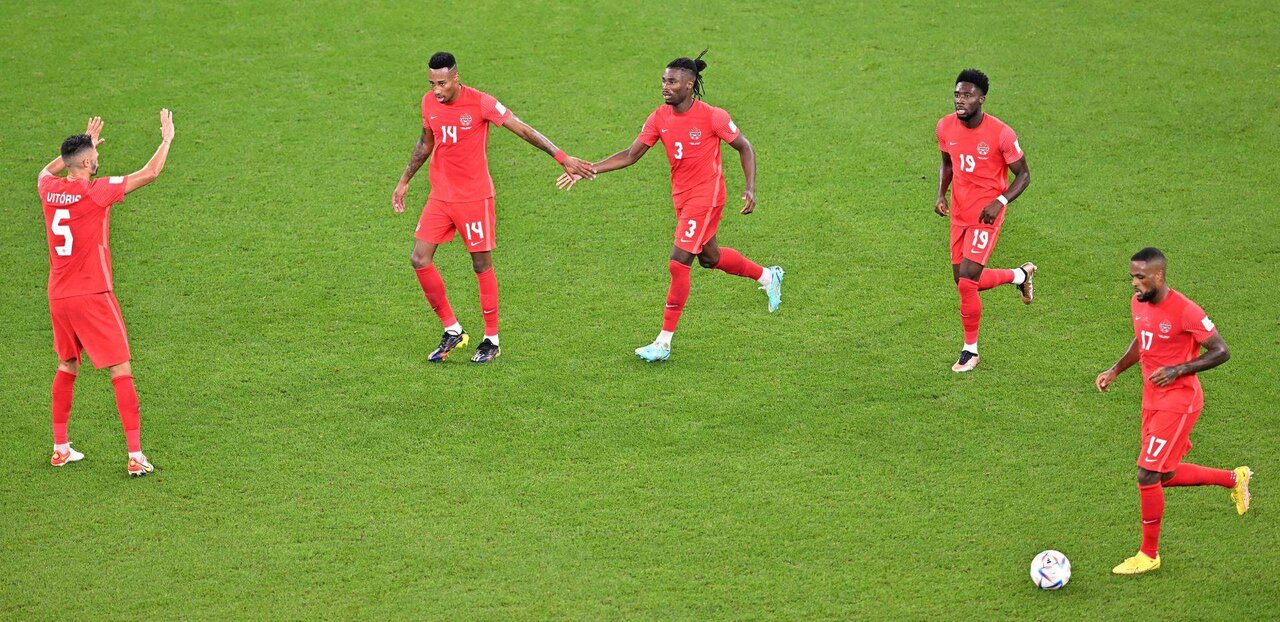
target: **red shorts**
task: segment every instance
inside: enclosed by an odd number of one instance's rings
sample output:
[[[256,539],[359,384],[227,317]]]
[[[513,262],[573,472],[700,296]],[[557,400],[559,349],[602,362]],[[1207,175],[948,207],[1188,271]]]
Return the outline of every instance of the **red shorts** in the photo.
[[[1001,230],[1001,220],[994,225],[977,224],[973,225],[961,225],[953,223],[950,230],[950,241],[951,261],[953,265],[961,263],[962,259],[968,259],[981,265],[986,266],[994,249]]]
[[[423,211],[415,232],[416,239],[433,244],[442,244],[453,240],[456,232],[462,232],[468,252],[482,252],[494,250],[496,246],[495,231],[496,219],[494,198],[490,197],[484,200],[463,202],[447,202],[429,199]]]
[[[1181,411],[1142,409],[1142,443],[1136,465],[1145,470],[1164,473],[1176,470],[1182,459],[1192,447],[1189,436],[1201,411],[1179,410]]]
[[[724,206],[723,200],[716,202],[713,196],[704,194],[693,196],[682,195],[675,198],[675,207],[677,222],[674,237],[675,247],[695,255],[701,253],[705,245],[717,232]]]
[[[87,352],[95,368],[103,368],[127,362],[131,359],[130,350],[125,326],[117,300],[111,291],[50,300],[54,349],[60,361],[74,360],[81,363],[81,352]]]

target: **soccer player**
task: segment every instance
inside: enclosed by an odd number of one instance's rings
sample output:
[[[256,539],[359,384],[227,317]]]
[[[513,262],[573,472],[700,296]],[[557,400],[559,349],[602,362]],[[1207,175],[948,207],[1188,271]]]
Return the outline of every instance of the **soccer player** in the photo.
[[[703,92],[702,72],[708,64],[701,59],[705,51],[696,58],[681,57],[669,62],[662,76],[662,103],[646,120],[639,135],[629,147],[592,166],[597,174],[624,168],[634,164],[659,140],[664,144],[671,169],[673,200],[677,219],[672,250],[668,266],[671,277],[661,330],[652,344],[635,349],[636,355],[648,362],[665,361],[670,355],[672,338],[690,291],[690,270],[695,257],[702,268],[711,268],[757,281],[768,296],[768,311],[775,312],[780,304],[784,271],[778,266],[764,268],[748,259],[736,250],[718,245],[717,232],[727,194],[721,159],[720,141],[728,142],[739,153],[745,179],[742,214],[751,214],[755,207],[755,155],[751,144],[724,110],[707,104],[701,99]],[[581,176],[565,174],[556,183],[561,188],[569,191]]]
[[[124,201],[126,194],[153,182],[163,169],[175,134],[170,110],[160,111],[161,144],[145,167],[127,176],[95,178],[99,165],[98,147],[103,123],[97,116],[90,119],[85,133],[69,137],[61,144],[61,154],[39,172],[38,183],[49,248],[50,270],[48,292],[55,352],[60,360],[52,386],[52,421],[54,448],[50,463],[57,468],[84,458],[83,454],[71,448],[68,438],[68,424],[73,398],[73,391],[83,352],[87,352],[95,368],[109,368],[128,452],[127,473],[131,476],[143,476],[155,470],[141,450],[139,401],[130,365],[131,355],[121,309],[114,294],[109,239],[109,217],[112,206]]]
[[[588,177],[595,175],[586,162],[568,156],[540,133],[517,118],[491,95],[461,84],[455,57],[449,52],[438,52],[429,59],[429,92],[421,99],[422,134],[392,195],[393,211],[402,213],[409,182],[429,157],[430,193],[415,231],[415,241],[410,260],[426,298],[445,328],[438,348],[427,357],[430,362],[443,362],[455,348],[466,345],[469,339],[453,312],[446,295],[445,284],[432,260],[438,245],[451,241],[461,230],[479,283],[479,296],[484,320],[484,338],[471,360],[477,363],[487,363],[499,356],[498,283],[493,269],[492,252],[496,247],[495,188],[488,169],[487,148],[490,124],[501,126],[555,158],[565,172]]]
[[[938,191],[934,209],[939,216],[950,216],[950,247],[953,275],[959,294],[964,340],[959,359],[952,367],[953,372],[969,372],[979,363],[977,342],[982,309],[980,291],[1011,283],[1016,287],[1025,305],[1033,301],[1033,277],[1037,267],[1029,261],[1017,268],[984,270],[996,245],[1006,213],[1006,206],[1023,193],[1030,181],[1030,172],[1016,135],[1011,128],[982,109],[989,89],[988,76],[975,69],[966,69],[957,76],[954,94],[955,112],[940,119],[936,127],[936,136],[941,154]],[[952,187],[952,200],[949,208],[946,195],[948,187]],[[1010,169],[1015,173],[1013,183],[1007,181]]]
[[[1124,355],[1112,367],[1097,375],[1094,386],[1105,393],[1119,374],[1140,361],[1143,378],[1142,423],[1137,478],[1141,509],[1142,541],[1139,552],[1112,569],[1114,574],[1139,574],[1160,568],[1158,541],[1164,505],[1164,487],[1213,485],[1229,488],[1238,514],[1244,514],[1250,507],[1249,482],[1253,473],[1246,465],[1231,470],[1217,469],[1181,462],[1192,446],[1189,437],[1205,403],[1197,373],[1216,367],[1229,359],[1229,348],[1201,307],[1166,284],[1167,258],[1157,248],[1144,248],[1132,257],[1129,268],[1136,294],[1130,302],[1135,336]]]

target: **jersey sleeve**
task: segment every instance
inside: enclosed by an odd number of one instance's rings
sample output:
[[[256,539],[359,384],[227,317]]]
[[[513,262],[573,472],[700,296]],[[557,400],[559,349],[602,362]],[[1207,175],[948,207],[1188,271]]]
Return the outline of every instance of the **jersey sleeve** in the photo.
[[[1016,133],[1010,127],[1006,126],[1001,130],[1000,139],[1000,149],[1006,164],[1011,164],[1023,158],[1024,155],[1020,147]]]
[[[940,119],[937,124],[935,132],[939,150],[944,153],[947,153],[946,145],[943,133],[943,124],[945,119]]]
[[[728,112],[719,108],[715,108],[712,112],[712,122],[713,128],[717,136],[725,142],[732,142],[740,135],[740,131],[736,125],[732,120]]]
[[[1203,343],[1217,333],[1216,328],[1201,307],[1194,303],[1189,302],[1183,312],[1183,326],[1186,331],[1191,334],[1198,344]]]
[[[657,112],[655,111],[649,115],[644,124],[640,133],[637,138],[637,140],[650,147],[658,142],[660,134],[657,121]]]
[[[482,115],[485,120],[495,125],[501,126],[513,116],[511,112],[500,102],[488,94],[481,93],[481,105]]]
[[[123,202],[125,198],[126,182],[126,176],[115,176],[96,180],[90,190],[90,197],[101,207],[105,208],[117,203]]]

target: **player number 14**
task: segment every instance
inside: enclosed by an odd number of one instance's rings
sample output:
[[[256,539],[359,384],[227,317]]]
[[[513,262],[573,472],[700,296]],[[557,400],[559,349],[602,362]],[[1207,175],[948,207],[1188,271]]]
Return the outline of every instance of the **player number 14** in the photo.
[[[51,230],[54,235],[61,236],[65,242],[61,245],[54,247],[56,254],[60,256],[71,256],[74,239],[70,227],[62,223],[70,218],[70,212],[66,209],[56,209],[53,220],[51,224]]]

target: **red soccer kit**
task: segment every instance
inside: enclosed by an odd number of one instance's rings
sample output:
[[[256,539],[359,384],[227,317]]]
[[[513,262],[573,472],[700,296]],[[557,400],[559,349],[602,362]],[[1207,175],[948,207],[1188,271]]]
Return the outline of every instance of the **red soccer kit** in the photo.
[[[979,222],[980,212],[1008,188],[1008,166],[1023,157],[1015,132],[996,117],[985,113],[977,129],[968,129],[955,114],[946,115],[937,123],[936,132],[939,149],[950,156],[953,174],[951,189],[951,229],[950,234],[951,264],[959,264],[965,257],[985,267],[996,244],[1005,213],[1002,207],[994,225],[986,225]]]
[[[494,203],[495,189],[487,164],[487,147],[490,124],[502,125],[513,115],[491,95],[463,85],[453,102],[440,103],[430,91],[424,95],[421,108],[424,129],[430,129],[435,140],[429,166],[430,194],[416,230],[415,237],[425,242],[439,244],[453,240],[456,231],[462,231],[469,252],[492,251],[496,246],[495,233],[496,219]]]
[[[1174,471],[1191,447],[1189,436],[1203,406],[1203,394],[1199,380],[1194,374],[1181,376],[1162,388],[1147,379],[1158,369],[1188,362],[1197,358],[1201,344],[1216,334],[1215,326],[1198,305],[1180,293],[1171,289],[1165,299],[1157,304],[1139,302],[1136,296],[1131,300],[1131,314],[1133,318],[1135,336],[1138,341],[1143,381],[1142,444],[1137,466],[1150,471],[1165,472]]]
[[[671,170],[673,199],[677,220],[674,246],[694,254],[700,253],[707,240],[716,233],[726,198],[726,190],[721,157],[720,141],[731,142],[741,134],[727,112],[696,99],[691,108],[684,113],[676,113],[673,106],[662,104],[648,117],[637,139],[650,147],[661,140],[665,147]]]
[[[53,328],[54,348],[60,360],[80,360],[81,351],[87,351],[95,367],[102,368],[126,362],[131,358],[126,331],[118,303],[114,297],[109,242],[109,216],[111,206],[124,200],[126,184],[124,176],[89,180],[71,180],[56,176],[44,176],[37,183],[43,207],[50,260],[48,291]]]

